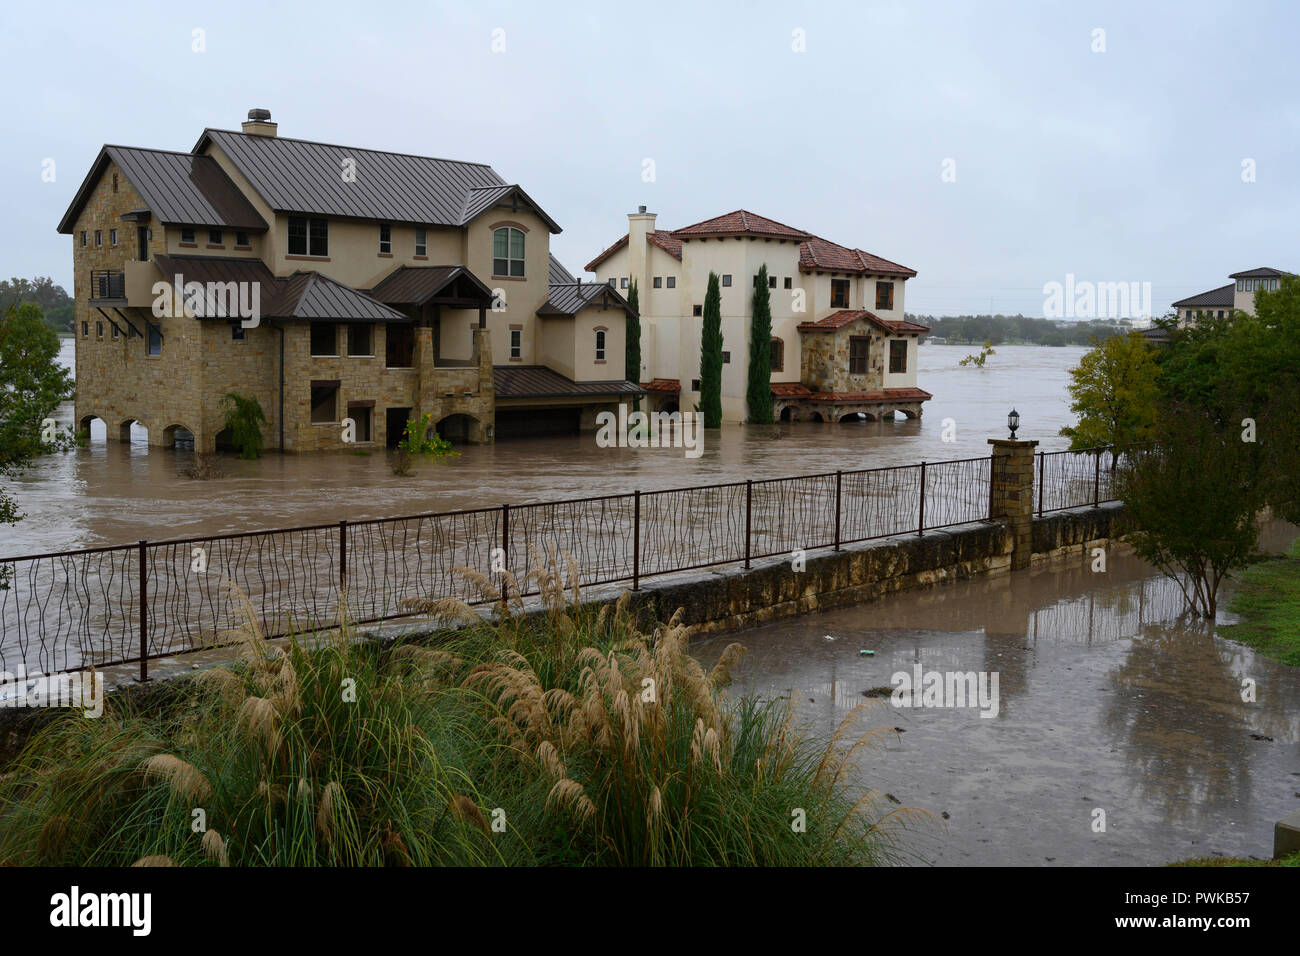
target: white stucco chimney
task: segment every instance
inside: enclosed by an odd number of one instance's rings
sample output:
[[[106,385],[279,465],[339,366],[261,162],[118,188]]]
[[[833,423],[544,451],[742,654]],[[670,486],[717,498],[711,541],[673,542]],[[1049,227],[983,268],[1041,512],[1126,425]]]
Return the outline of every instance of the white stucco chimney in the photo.
[[[657,214],[647,212],[647,207],[643,205],[638,207],[638,212],[628,215],[629,223],[629,243],[628,252],[629,278],[636,279],[639,289],[640,298],[644,302],[649,284],[648,277],[648,259],[647,236],[654,231]]]
[[[242,131],[247,134],[275,137],[277,133],[277,124],[271,121],[271,115],[270,110],[255,108],[249,110],[247,120],[242,123]]]

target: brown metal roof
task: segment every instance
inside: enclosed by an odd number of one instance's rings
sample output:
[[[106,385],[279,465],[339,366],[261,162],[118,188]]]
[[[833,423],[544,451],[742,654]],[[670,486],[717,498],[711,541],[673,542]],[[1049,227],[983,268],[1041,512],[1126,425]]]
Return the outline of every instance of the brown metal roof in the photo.
[[[494,366],[494,390],[496,399],[527,398],[577,397],[592,395],[642,395],[642,390],[636,385],[626,380],[616,380],[593,382],[576,382],[545,366]]]
[[[548,299],[535,313],[540,316],[573,315],[589,306],[598,305],[603,307],[621,309],[629,316],[636,315],[627,301],[619,292],[606,283],[573,281],[569,283],[551,284],[548,289]]]
[[[548,284],[553,285],[577,282],[574,275],[552,254],[549,255],[549,271]]]
[[[484,306],[490,306],[494,299],[491,289],[479,280],[469,269],[461,265],[442,265],[425,267],[400,266],[369,290],[368,295],[380,302],[396,305],[422,305],[430,301],[460,280],[475,294],[465,298],[478,298]]]
[[[188,153],[105,145],[59,224],[58,231],[65,234],[71,233],[76,220],[109,163],[116,163],[128,181],[142,197],[154,219],[162,223],[259,231],[267,230],[267,224],[213,158]]]
[[[462,226],[508,198],[531,207],[555,233],[561,230],[519,187],[508,184],[491,167],[481,164],[223,130],[206,129],[194,148],[197,154],[213,144],[222,150],[272,210],[430,225]],[[354,163],[355,180],[343,180],[345,161]]]

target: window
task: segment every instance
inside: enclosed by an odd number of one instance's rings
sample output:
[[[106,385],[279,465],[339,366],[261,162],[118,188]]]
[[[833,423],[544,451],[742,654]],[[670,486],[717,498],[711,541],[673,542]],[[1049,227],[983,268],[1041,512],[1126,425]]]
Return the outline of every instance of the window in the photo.
[[[691,380],[691,390],[696,392],[700,391],[701,387],[701,382],[699,378]]]
[[[666,287],[671,289],[675,288],[675,284],[676,280],[675,276],[670,276],[666,278]]]
[[[180,231],[180,243],[189,245],[196,244],[196,234],[195,229],[191,227],[187,228],[183,227]]]
[[[88,337],[89,332],[88,329],[88,321],[83,320],[82,325],[82,331],[83,337]]]
[[[103,335],[103,322],[98,320],[96,324],[97,332],[97,337],[102,339]]]
[[[210,229],[208,235],[208,245],[224,245],[224,235],[222,230],[218,229]]]
[[[788,290],[792,289],[792,277],[784,277],[784,289]]]
[[[522,329],[510,329],[509,345],[510,351],[509,357],[514,360],[521,359],[522,355]]]
[[[321,218],[311,218],[299,216],[290,216],[288,222],[288,255],[323,257],[328,256],[328,220]]]
[[[311,324],[310,331],[310,355],[315,356],[334,356],[338,355],[337,331],[334,323],[320,322]]]
[[[348,355],[354,357],[358,356],[369,357],[373,355],[372,344],[372,326],[368,323],[349,323],[347,329]]]
[[[391,224],[385,223],[379,224],[379,254],[384,255],[391,255],[392,251]]]
[[[846,279],[831,279],[831,308],[849,308],[849,292],[850,282]]]
[[[415,337],[414,325],[409,324],[388,323],[386,327],[385,337],[386,343],[385,365],[389,368],[413,368]]]
[[[616,288],[617,284],[617,280],[612,277],[608,280],[608,284],[610,288]]]
[[[620,286],[623,290],[628,288],[628,281],[629,281],[627,277],[623,277],[620,281]]]
[[[657,276],[653,278],[653,288],[657,289],[662,287],[662,277]]]
[[[231,325],[232,341],[241,342],[246,340],[246,330],[241,323],[236,323]]]
[[[338,421],[337,410],[337,402],[339,387],[338,381],[313,381],[310,389],[311,417],[311,423],[333,423]]]
[[[112,192],[117,194],[119,183],[119,178],[117,173],[114,173],[112,177]]]
[[[250,237],[248,232],[243,232],[237,231],[235,234],[235,245],[237,248],[242,247],[246,248],[251,246]]]
[[[893,298],[894,282],[877,281],[876,284],[876,308],[880,310],[893,310]]]
[[[373,402],[355,403],[349,402],[347,409],[347,416],[353,420],[355,428],[354,439],[356,443],[368,443],[372,441],[371,428]]]
[[[850,337],[849,368],[850,374],[866,374],[868,370],[868,362],[870,338],[863,336]]]
[[[695,304],[693,307],[693,316],[698,317],[702,316],[702,304]]]
[[[597,329],[595,335],[595,362],[604,362],[606,358],[606,331],[602,329]]]
[[[114,322],[111,326],[111,337],[116,340],[119,336],[119,328]]]
[[[501,227],[493,231],[493,275],[501,277],[524,277],[524,234],[521,230],[510,227]]]
[[[118,229],[110,229],[110,244],[113,246],[117,246],[118,242]]]
[[[81,233],[81,246],[84,247],[87,245],[87,231],[83,230]]]
[[[415,228],[414,256],[423,257],[427,256],[427,230],[424,228]]]
[[[774,290],[777,286],[777,277],[773,275],[774,276],[769,276],[769,288]]]
[[[907,369],[907,362],[908,344],[906,340],[890,339],[889,371],[894,374],[905,373]]]
[[[731,355],[730,351],[724,350],[721,354],[723,364],[730,364],[731,359]]]
[[[1244,280],[1238,278],[1236,286],[1236,291],[1240,292],[1244,290]],[[84,238],[84,232],[83,235]],[[84,240],[83,243],[84,246]]]
[[[159,326],[152,323],[147,323],[148,331],[147,354],[151,356],[160,356],[162,345],[162,334]]]
[[[102,247],[102,230],[95,230],[94,234],[95,238],[95,243],[96,247]]]
[[[770,367],[771,371],[783,371],[784,357],[784,348],[783,341],[778,338],[772,338],[770,345]]]
[[[732,283],[732,276],[729,274],[723,274],[721,278],[721,285],[724,287],[731,287]]]

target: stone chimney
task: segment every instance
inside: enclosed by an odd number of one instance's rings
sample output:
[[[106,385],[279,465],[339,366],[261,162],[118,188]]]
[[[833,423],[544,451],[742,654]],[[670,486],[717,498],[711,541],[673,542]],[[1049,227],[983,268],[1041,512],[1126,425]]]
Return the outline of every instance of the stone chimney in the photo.
[[[628,259],[629,277],[636,279],[641,299],[644,303],[649,284],[648,277],[648,256],[647,237],[654,231],[657,214],[647,212],[647,206],[641,205],[636,213],[628,215],[629,223],[629,254]]]
[[[273,137],[277,136],[277,124],[271,121],[271,114],[269,110],[255,108],[249,110],[247,120],[242,123],[242,131],[247,134]]]

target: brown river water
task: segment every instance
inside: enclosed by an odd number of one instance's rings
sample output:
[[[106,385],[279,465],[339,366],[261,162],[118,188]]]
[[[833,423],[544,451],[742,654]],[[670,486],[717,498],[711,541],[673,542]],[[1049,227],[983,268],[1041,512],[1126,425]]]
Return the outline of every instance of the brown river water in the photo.
[[[893,708],[885,698],[865,719],[866,727],[890,727],[883,750],[861,754],[856,783],[890,793],[902,805],[932,811],[932,824],[901,839],[913,863],[944,865],[1151,865],[1201,855],[1268,856],[1274,822],[1300,804],[1300,675],[1181,617],[1177,588],[1116,545],[1102,574],[1080,556],[1008,575],[903,592],[867,605],[797,618],[701,642],[696,651],[708,660],[734,639],[750,648],[736,672],[738,691],[794,700],[802,727],[828,736],[847,712],[902,670],[997,672],[1000,709],[990,720],[973,708]],[[593,435],[516,440],[462,449],[462,457],[421,465],[414,478],[395,478],[382,454],[274,455],[252,463],[222,458],[223,479],[196,482],[177,475],[190,453],[148,448],[138,427],[131,443],[105,442],[98,424],[89,447],[44,460],[12,488],[28,517],[14,528],[0,528],[0,556],[157,539],[539,501],[987,455],[987,438],[1006,436],[1005,415],[1014,405],[1023,418],[1020,434],[1050,451],[1067,447],[1056,432],[1072,421],[1065,386],[1084,349],[1001,346],[983,371],[956,365],[970,346],[922,346],[918,384],[935,395],[921,421],[727,428],[707,434],[703,456],[688,460],[679,449],[599,449]],[[1258,703],[1241,702],[1242,678],[1257,681]],[[1280,550],[1296,529],[1278,528],[1268,544]],[[1093,832],[1097,810],[1105,810],[1106,832]],[[956,441],[942,440],[950,417]]]

